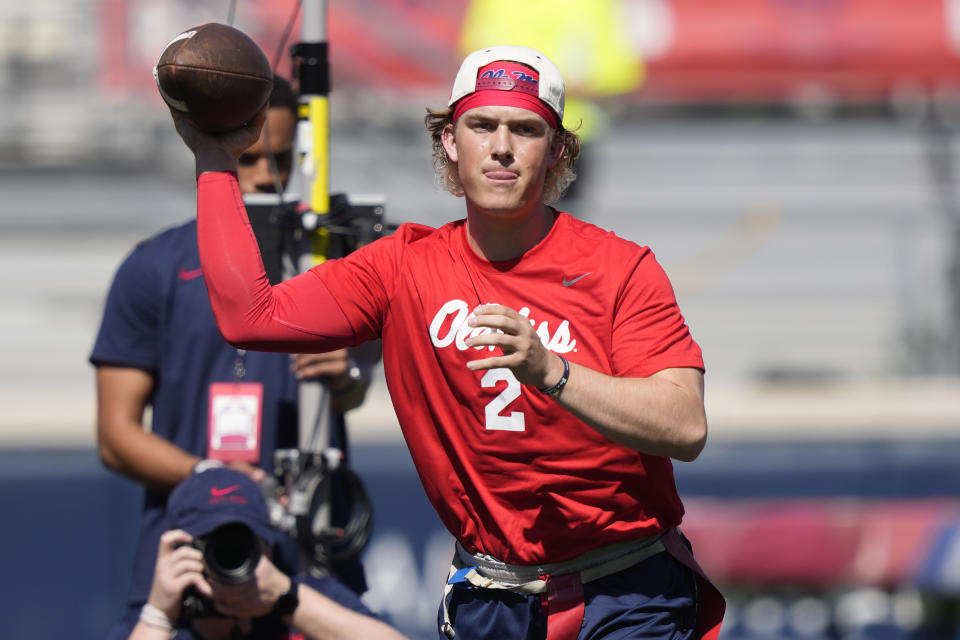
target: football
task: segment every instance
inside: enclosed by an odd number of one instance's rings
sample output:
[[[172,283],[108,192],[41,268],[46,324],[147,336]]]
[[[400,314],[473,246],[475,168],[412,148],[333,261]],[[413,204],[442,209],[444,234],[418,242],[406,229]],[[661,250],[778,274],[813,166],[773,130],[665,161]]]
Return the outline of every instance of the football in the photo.
[[[239,128],[253,118],[268,99],[273,84],[273,74],[270,63],[258,45],[242,31],[224,24],[210,23],[189,29],[178,35],[165,47],[154,70],[154,74],[161,96],[170,107],[184,114],[192,125],[205,132],[218,133]]]

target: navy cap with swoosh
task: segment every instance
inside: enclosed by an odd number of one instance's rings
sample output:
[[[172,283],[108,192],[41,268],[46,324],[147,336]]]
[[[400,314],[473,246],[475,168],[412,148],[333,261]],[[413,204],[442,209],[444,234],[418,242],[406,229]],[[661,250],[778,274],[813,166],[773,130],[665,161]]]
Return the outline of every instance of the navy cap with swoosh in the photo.
[[[260,539],[270,543],[275,540],[275,530],[270,526],[267,504],[260,488],[247,474],[228,468],[215,468],[192,474],[175,487],[168,500],[167,517],[172,526],[186,531],[195,537],[206,535],[223,524],[240,523],[248,525]]]

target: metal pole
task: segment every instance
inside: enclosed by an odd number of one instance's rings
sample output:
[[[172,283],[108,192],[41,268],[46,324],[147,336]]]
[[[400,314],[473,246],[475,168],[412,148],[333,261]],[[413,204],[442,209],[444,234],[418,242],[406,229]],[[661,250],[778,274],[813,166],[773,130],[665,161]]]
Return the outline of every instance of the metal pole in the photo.
[[[293,47],[294,64],[298,64],[299,94],[297,141],[300,177],[304,196],[301,204],[304,229],[299,265],[300,271],[305,271],[327,259],[329,247],[329,232],[319,224],[319,217],[328,214],[330,209],[328,152],[329,146],[328,126],[329,62],[327,57],[326,28],[326,0],[304,0],[302,7],[302,41]],[[300,450],[307,452],[320,452],[329,445],[329,394],[324,385],[314,382],[305,382],[300,385]]]
[[[302,41],[293,47],[294,64],[298,64],[299,94],[297,139],[299,166],[303,196],[302,206],[303,241],[299,263],[300,271],[305,271],[327,259],[330,246],[330,233],[320,224],[320,218],[330,213],[329,175],[329,121],[328,98],[330,87],[326,35],[326,0],[302,0]],[[299,448],[304,455],[317,454],[317,460],[330,446],[331,394],[326,386],[316,381],[307,381],[299,385]],[[323,493],[311,522],[311,528],[316,540],[331,524],[329,482],[324,482],[319,489]],[[312,566],[316,569],[326,559],[317,557],[321,549],[314,549]]]

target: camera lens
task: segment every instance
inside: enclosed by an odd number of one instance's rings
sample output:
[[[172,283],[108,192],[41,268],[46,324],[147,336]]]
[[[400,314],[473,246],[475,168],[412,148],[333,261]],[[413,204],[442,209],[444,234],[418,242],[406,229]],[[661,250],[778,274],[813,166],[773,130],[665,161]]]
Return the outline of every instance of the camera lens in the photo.
[[[237,584],[245,582],[251,578],[259,562],[262,551],[259,539],[249,527],[240,523],[230,523],[217,528],[206,537],[204,548],[204,559],[208,571],[224,583]]]

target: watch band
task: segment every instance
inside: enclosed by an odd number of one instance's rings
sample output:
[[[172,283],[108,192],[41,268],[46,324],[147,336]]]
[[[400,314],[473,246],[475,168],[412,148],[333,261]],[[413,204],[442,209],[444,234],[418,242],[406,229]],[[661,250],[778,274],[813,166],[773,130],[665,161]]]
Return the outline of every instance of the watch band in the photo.
[[[351,357],[347,357],[347,373],[348,383],[337,388],[329,388],[332,394],[338,396],[343,396],[353,391],[362,381],[364,376],[363,371],[355,359]]]
[[[549,387],[543,388],[538,387],[538,390],[542,393],[549,396],[558,396],[568,381],[570,372],[570,368],[568,360],[562,356],[558,356],[562,360],[564,369],[560,380],[555,384]]]
[[[220,468],[225,466],[222,461],[210,459],[202,459],[196,463],[192,469],[192,473],[197,474],[213,468]]]
[[[293,614],[299,604],[299,581],[294,578],[290,578],[290,586],[288,590],[279,596],[274,605],[272,612],[281,617],[285,617]]]

